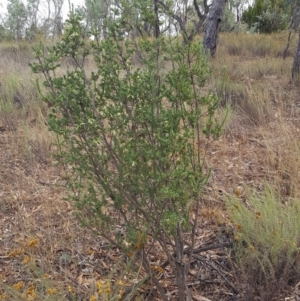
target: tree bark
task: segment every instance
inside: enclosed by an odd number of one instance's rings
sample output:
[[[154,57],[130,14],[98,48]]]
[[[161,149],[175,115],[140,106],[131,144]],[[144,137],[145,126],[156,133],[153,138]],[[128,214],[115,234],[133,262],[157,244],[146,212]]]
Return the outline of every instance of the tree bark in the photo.
[[[295,80],[298,75],[299,75],[300,65],[300,31],[299,33],[298,44],[297,49],[295,54],[294,59],[292,70],[292,80]]]
[[[218,33],[218,29],[219,25],[222,20],[223,15],[225,7],[226,0],[213,0],[209,13],[207,21],[205,28],[205,33],[203,41],[203,46],[205,51],[210,51],[211,56],[214,58],[217,47]]]
[[[154,32],[155,30],[154,34],[156,39],[159,37],[160,33],[159,17],[158,10],[158,0],[154,0],[154,9],[155,19]]]

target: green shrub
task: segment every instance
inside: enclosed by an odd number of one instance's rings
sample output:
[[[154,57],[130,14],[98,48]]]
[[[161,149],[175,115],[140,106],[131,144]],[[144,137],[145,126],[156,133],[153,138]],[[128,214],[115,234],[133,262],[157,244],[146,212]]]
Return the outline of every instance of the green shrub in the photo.
[[[250,30],[261,33],[267,33],[267,34],[283,30],[287,28],[290,20],[290,3],[284,0],[277,1],[271,0],[256,0],[254,5],[248,7],[245,11],[242,16],[242,20],[248,25]]]
[[[129,255],[133,252],[143,252],[142,263],[146,271],[152,275],[152,271],[147,246],[149,240],[160,245],[170,263],[177,278],[179,300],[184,300],[186,292],[185,276],[189,268],[186,262],[183,248],[185,239],[193,242],[198,218],[190,220],[190,210],[195,209],[197,218],[201,192],[209,176],[209,170],[204,167],[205,151],[212,139],[220,134],[221,124],[215,119],[214,114],[220,102],[215,95],[204,93],[202,88],[210,75],[208,64],[203,54],[200,43],[192,43],[184,46],[178,37],[140,38],[136,39],[131,33],[131,24],[126,26],[128,20],[122,18],[108,25],[109,30],[105,40],[97,41],[97,32],[93,32],[96,38],[87,42],[83,34],[84,28],[79,15],[71,15],[62,41],[50,49],[45,49],[42,45],[34,51],[38,62],[31,65],[34,72],[42,72],[45,77],[44,85],[49,89],[44,99],[52,108],[49,118],[49,129],[57,134],[57,159],[68,171],[72,175],[69,183],[70,197],[77,204],[80,220]],[[70,56],[74,61],[74,68],[57,72],[61,60]],[[84,64],[87,57],[94,62],[94,71],[88,71]],[[155,277],[151,277],[163,296],[163,291]],[[139,55],[139,67],[132,64]],[[151,12],[146,11],[150,21]],[[127,27],[130,33],[123,34]]]

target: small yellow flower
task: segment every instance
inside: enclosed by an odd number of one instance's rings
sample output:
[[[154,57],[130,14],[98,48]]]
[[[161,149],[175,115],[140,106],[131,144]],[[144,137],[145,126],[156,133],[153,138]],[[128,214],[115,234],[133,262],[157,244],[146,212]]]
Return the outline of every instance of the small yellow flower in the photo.
[[[53,289],[48,289],[46,290],[46,294],[51,295],[55,294],[57,291],[57,289],[55,288],[51,288]]]
[[[71,293],[73,292],[73,290],[72,286],[68,286],[68,292]]]
[[[157,272],[155,273],[159,274],[163,273],[163,268],[161,266],[155,265],[150,267],[152,271]]]
[[[27,298],[27,300],[31,301],[35,299],[36,297],[35,288],[33,284],[30,284],[30,285],[25,294]]]
[[[26,264],[30,261],[30,257],[29,256],[25,256],[22,262],[24,264]]]
[[[97,281],[96,284],[98,290],[101,290],[103,288],[103,284],[105,284],[101,281]]]
[[[125,291],[124,290],[120,290],[118,296],[118,300],[122,299],[123,295]]]
[[[92,295],[89,300],[90,301],[97,301],[97,299],[95,295]]]
[[[236,228],[237,230],[241,230],[242,227],[241,224],[236,224]]]
[[[117,285],[121,286],[125,286],[125,285],[124,281],[119,280],[117,283]]]
[[[111,288],[109,287],[108,286],[105,290],[106,295],[107,294],[110,294],[111,292]]]
[[[28,247],[36,247],[38,243],[38,239],[32,238],[32,240],[31,238],[27,244]]]
[[[19,291],[24,288],[25,284],[24,281],[19,281],[19,282],[13,285],[12,287],[17,290]]]
[[[239,186],[234,189],[234,194],[239,197],[240,196],[241,196],[243,192],[243,188]]]
[[[4,300],[8,299],[8,295],[5,293],[4,293],[0,295],[0,300]]]
[[[249,248],[252,252],[254,250],[254,246],[251,245]]]
[[[236,236],[235,234],[234,240],[236,241],[240,240],[241,235],[239,232]]]
[[[24,249],[16,249],[12,251],[7,255],[10,257],[17,257],[23,254],[24,253]]]

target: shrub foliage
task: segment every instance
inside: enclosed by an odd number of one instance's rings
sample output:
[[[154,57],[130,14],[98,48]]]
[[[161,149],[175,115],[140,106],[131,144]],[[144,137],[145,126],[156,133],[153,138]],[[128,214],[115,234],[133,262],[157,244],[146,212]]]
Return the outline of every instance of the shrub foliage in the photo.
[[[57,148],[56,159],[70,175],[70,196],[79,210],[79,217],[84,224],[94,229],[113,244],[128,254],[138,251],[143,253],[143,267],[151,274],[151,264],[146,246],[148,242],[159,243],[175,273],[179,289],[179,299],[183,301],[188,290],[184,280],[189,268],[184,258],[184,244],[188,239],[192,251],[197,220],[197,214],[202,190],[208,179],[209,172],[204,163],[206,149],[211,141],[220,134],[221,124],[214,116],[219,103],[215,95],[202,91],[210,72],[200,44],[193,43],[183,46],[179,37],[138,38],[124,33],[124,28],[131,28],[124,16],[109,24],[106,40],[97,40],[97,31],[93,31],[94,41],[84,36],[84,28],[79,15],[71,14],[62,41],[48,50],[42,45],[35,49],[36,62],[31,65],[33,71],[44,75],[47,92],[44,99],[51,108],[48,121],[49,129],[57,134]],[[74,62],[67,72],[60,67],[60,61],[70,56]],[[196,210],[196,219],[190,220],[191,208]],[[163,296],[163,291],[154,277],[153,279]]]

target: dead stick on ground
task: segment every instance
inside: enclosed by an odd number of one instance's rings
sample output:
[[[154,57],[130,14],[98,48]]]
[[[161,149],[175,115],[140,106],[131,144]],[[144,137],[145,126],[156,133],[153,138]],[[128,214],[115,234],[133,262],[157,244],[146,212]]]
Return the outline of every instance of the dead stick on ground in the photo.
[[[193,255],[193,257],[199,260],[209,267],[214,270],[224,279],[226,283],[232,290],[235,294],[238,294],[238,291],[234,286],[225,276],[219,269],[210,263],[204,258],[201,258],[201,257],[197,255]]]

